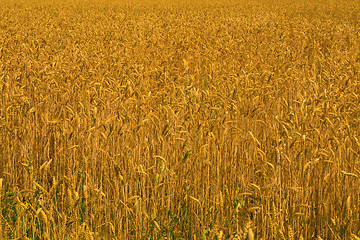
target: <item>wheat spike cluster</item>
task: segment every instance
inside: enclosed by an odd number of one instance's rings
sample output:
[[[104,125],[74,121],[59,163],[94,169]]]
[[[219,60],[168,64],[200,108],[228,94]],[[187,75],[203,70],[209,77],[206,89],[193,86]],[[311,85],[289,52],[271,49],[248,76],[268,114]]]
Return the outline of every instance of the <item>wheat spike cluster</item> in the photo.
[[[298,0],[229,0],[153,0],[89,0],[41,1],[2,0],[0,11],[0,239],[144,239],[148,240],[177,239],[245,240],[308,239],[360,239],[360,2],[351,0]]]

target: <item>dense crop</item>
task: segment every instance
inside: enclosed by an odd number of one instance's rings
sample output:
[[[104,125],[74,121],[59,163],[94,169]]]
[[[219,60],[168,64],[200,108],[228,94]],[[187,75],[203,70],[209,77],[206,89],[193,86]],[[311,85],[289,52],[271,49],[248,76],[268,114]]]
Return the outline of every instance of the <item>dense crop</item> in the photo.
[[[0,238],[13,239],[228,239],[237,237],[243,239],[359,239],[360,233],[360,30],[360,4],[355,1],[261,1],[173,2],[112,3],[96,1],[51,3],[47,2],[21,2],[1,3],[0,15]]]

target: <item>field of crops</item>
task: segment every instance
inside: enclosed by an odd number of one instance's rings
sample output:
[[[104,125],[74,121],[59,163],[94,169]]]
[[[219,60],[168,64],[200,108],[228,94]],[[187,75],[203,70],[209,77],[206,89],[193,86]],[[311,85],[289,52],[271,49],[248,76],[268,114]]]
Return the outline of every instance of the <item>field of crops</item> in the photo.
[[[360,2],[347,0],[339,1],[304,0],[158,1],[139,0],[119,2],[94,0],[88,1],[16,1],[1,1],[0,22],[0,239],[249,239],[360,239]]]

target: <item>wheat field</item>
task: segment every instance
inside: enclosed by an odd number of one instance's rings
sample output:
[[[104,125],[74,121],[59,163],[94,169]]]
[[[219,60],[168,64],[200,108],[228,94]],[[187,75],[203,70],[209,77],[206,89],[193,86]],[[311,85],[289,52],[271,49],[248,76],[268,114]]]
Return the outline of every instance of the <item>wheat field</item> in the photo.
[[[84,1],[35,1],[1,1],[0,19],[0,239],[209,239],[214,240],[237,239],[360,239],[360,1],[287,0],[151,1],[147,0],[121,1],[88,0]]]

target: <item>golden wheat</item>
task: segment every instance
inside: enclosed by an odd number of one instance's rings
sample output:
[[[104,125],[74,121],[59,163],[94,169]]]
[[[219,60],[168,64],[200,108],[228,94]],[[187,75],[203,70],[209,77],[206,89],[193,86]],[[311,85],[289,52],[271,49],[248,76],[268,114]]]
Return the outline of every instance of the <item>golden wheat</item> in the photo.
[[[355,1],[291,0],[170,1],[158,0],[117,1],[97,0],[52,2],[47,0],[35,1],[2,1],[0,12],[0,163],[0,239],[285,239],[309,239],[320,236],[324,239],[357,239],[360,234],[359,168],[360,140],[360,66],[359,3]]]

